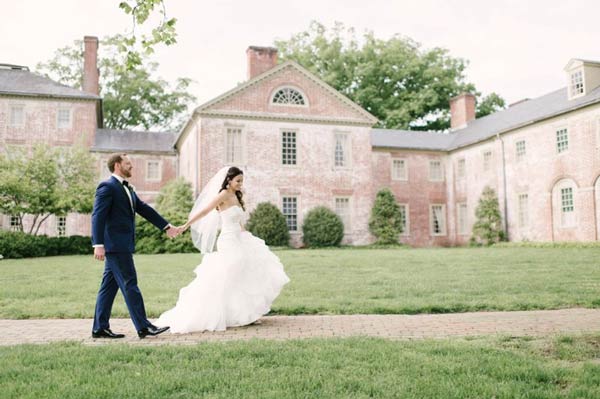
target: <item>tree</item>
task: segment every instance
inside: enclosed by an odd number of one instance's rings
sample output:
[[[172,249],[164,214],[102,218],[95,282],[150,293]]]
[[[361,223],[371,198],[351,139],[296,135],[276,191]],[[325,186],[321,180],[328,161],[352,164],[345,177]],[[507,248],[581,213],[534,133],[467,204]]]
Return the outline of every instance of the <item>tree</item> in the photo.
[[[293,60],[305,67],[379,119],[379,127],[418,130],[444,130],[450,127],[449,99],[463,92],[470,92],[480,98],[482,93],[476,92],[474,84],[466,82],[464,72],[468,61],[452,57],[443,48],[422,49],[420,44],[411,39],[396,35],[387,40],[378,39],[370,32],[365,33],[360,42],[356,37],[354,30],[337,22],[329,32],[320,22],[312,21],[308,30],[294,35],[288,40],[276,40],[275,45],[279,50],[281,60]],[[503,107],[503,100],[493,92],[485,101],[486,106],[478,109],[480,117],[496,106]]]
[[[471,244],[482,244],[489,245],[505,239],[505,235],[503,229],[498,199],[494,189],[486,185],[483,191],[475,212],[476,217],[476,221],[473,227],[473,235],[471,239]]]
[[[31,154],[15,154],[11,156],[5,153],[0,154],[0,212],[19,218],[20,231],[23,231],[23,219],[25,215],[33,215],[33,220],[29,230],[29,234],[37,234],[41,226],[50,215],[65,215],[70,212],[88,213],[92,210],[95,185],[95,167],[94,160],[82,146],[78,145],[68,149],[50,147],[44,144],[39,144],[32,148]]]
[[[400,209],[393,194],[387,187],[378,192],[371,212],[371,216],[369,222],[369,228],[372,234],[376,236],[378,244],[394,244],[398,243],[398,237],[402,232],[402,217]]]
[[[177,35],[175,27],[176,23],[176,18],[167,18],[166,9],[164,0],[128,0],[120,2],[119,6],[125,13],[132,16],[132,33],[120,43],[119,51],[125,55],[125,65],[127,70],[133,70],[142,65],[143,59],[143,55],[148,55],[154,53],[154,46],[161,43],[169,46],[175,44]],[[162,17],[158,25],[153,28],[150,36],[141,34],[139,42],[142,48],[142,53],[137,49],[138,35],[136,31],[136,27],[144,24],[155,11],[158,7],[158,12]]]
[[[192,79],[178,78],[174,86],[161,79],[152,76],[158,67],[158,63],[149,61],[146,56],[142,56],[143,64],[131,69],[125,68],[124,55],[118,49],[124,39],[120,34],[102,39],[98,63],[100,74],[100,94],[103,98],[104,123],[107,128],[118,129],[155,129],[178,130],[186,120],[188,107],[197,99],[187,91]],[[39,63],[36,68],[37,72],[68,86],[81,88],[83,75],[83,41],[77,39],[73,45],[61,48],[56,51],[53,58],[44,63]]]

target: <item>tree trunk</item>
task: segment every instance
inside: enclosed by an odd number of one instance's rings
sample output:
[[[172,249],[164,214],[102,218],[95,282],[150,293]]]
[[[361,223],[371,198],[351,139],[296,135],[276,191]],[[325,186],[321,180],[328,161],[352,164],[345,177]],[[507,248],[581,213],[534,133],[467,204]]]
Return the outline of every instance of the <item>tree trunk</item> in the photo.
[[[40,227],[51,214],[48,214],[42,218],[39,222],[35,231],[35,235],[37,235]]]

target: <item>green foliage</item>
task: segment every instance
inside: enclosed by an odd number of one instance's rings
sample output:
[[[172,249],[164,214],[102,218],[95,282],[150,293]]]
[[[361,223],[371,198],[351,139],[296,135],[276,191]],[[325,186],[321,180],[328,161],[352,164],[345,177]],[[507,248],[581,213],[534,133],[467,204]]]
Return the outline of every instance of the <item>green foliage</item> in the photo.
[[[121,34],[101,39],[98,63],[100,74],[100,94],[103,98],[104,127],[115,129],[165,129],[178,130],[186,120],[188,106],[197,99],[187,91],[192,80],[186,78],[179,78],[173,87],[162,79],[152,77],[159,65],[155,62],[151,62],[146,56],[140,56],[143,64],[131,69],[123,67],[126,63],[118,49],[125,39]],[[37,71],[63,84],[80,89],[83,75],[83,42],[77,39],[73,45],[58,49],[51,60],[37,65]]]
[[[475,212],[476,221],[473,227],[473,235],[471,238],[471,245],[490,245],[504,240],[505,238],[499,206],[498,199],[494,190],[490,187],[486,186],[483,191]]]
[[[51,237],[43,235],[38,236],[19,232],[0,231],[0,253],[4,258],[11,259],[64,255],[77,255],[92,254],[91,238],[83,236]]]
[[[450,127],[449,99],[463,92],[472,92],[484,105],[478,108],[478,117],[502,107],[504,102],[497,94],[493,93],[481,101],[481,93],[477,92],[474,85],[466,82],[465,71],[468,61],[450,56],[447,50],[442,48],[424,49],[412,39],[396,35],[387,40],[377,39],[372,32],[366,32],[359,41],[353,28],[348,28],[337,22],[330,31],[320,23],[312,21],[307,31],[295,34],[288,40],[275,40],[281,60],[294,60],[321,78],[326,82],[379,119],[379,127],[418,130],[444,130]]]
[[[290,237],[285,217],[279,209],[274,205],[268,202],[264,202],[258,204],[255,210],[251,214],[245,228],[254,235],[264,240],[267,245],[274,246],[288,246]]]
[[[170,239],[165,233],[141,217],[136,217],[136,251],[139,253],[151,254],[164,253],[175,253],[196,252],[189,231],[174,239]],[[193,205],[193,197],[191,185],[182,178],[178,178],[167,183],[161,190],[157,198],[156,204],[156,208],[162,216],[175,226],[184,224]]]
[[[398,237],[402,232],[402,217],[399,206],[392,192],[387,187],[378,192],[371,212],[371,216],[369,222],[369,228],[372,234],[377,237],[377,244],[394,244],[398,243]]]
[[[70,212],[88,213],[92,210],[95,179],[95,167],[94,160],[82,146],[76,145],[70,148],[54,148],[44,144],[38,144],[32,148],[30,154],[22,153],[14,154],[0,153],[0,212],[18,217],[21,221],[26,214],[33,215],[33,222],[29,230],[30,234],[37,234],[41,226],[50,215],[64,215]]]
[[[331,210],[322,206],[311,209],[307,214],[304,220],[302,228],[303,232],[303,242],[308,247],[320,247],[339,246],[343,238],[344,232],[344,226],[340,217]]]

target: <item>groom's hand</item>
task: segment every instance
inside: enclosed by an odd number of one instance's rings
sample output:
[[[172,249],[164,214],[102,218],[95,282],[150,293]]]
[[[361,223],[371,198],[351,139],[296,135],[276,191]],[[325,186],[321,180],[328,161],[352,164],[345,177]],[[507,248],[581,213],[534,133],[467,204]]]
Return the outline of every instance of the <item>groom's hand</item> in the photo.
[[[171,227],[167,229],[166,233],[169,238],[173,238],[177,237],[180,233],[179,229],[177,227],[173,226],[171,226]]]
[[[100,261],[103,261],[105,257],[105,248],[103,247],[94,247],[94,258]]]

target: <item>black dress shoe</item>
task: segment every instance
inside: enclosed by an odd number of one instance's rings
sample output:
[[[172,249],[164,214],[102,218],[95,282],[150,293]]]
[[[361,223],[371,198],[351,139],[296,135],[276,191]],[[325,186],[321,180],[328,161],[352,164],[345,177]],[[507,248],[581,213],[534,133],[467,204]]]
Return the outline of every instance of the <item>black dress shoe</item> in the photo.
[[[123,338],[126,336],[123,334],[118,334],[111,331],[110,329],[106,328],[107,329],[102,329],[94,331],[92,331],[92,337],[95,338],[109,338],[114,339],[119,338]]]
[[[153,325],[151,325],[141,330],[137,331],[139,338],[142,339],[146,337],[147,336],[155,336],[160,334],[166,331],[170,328],[169,326],[161,327],[160,328]]]

